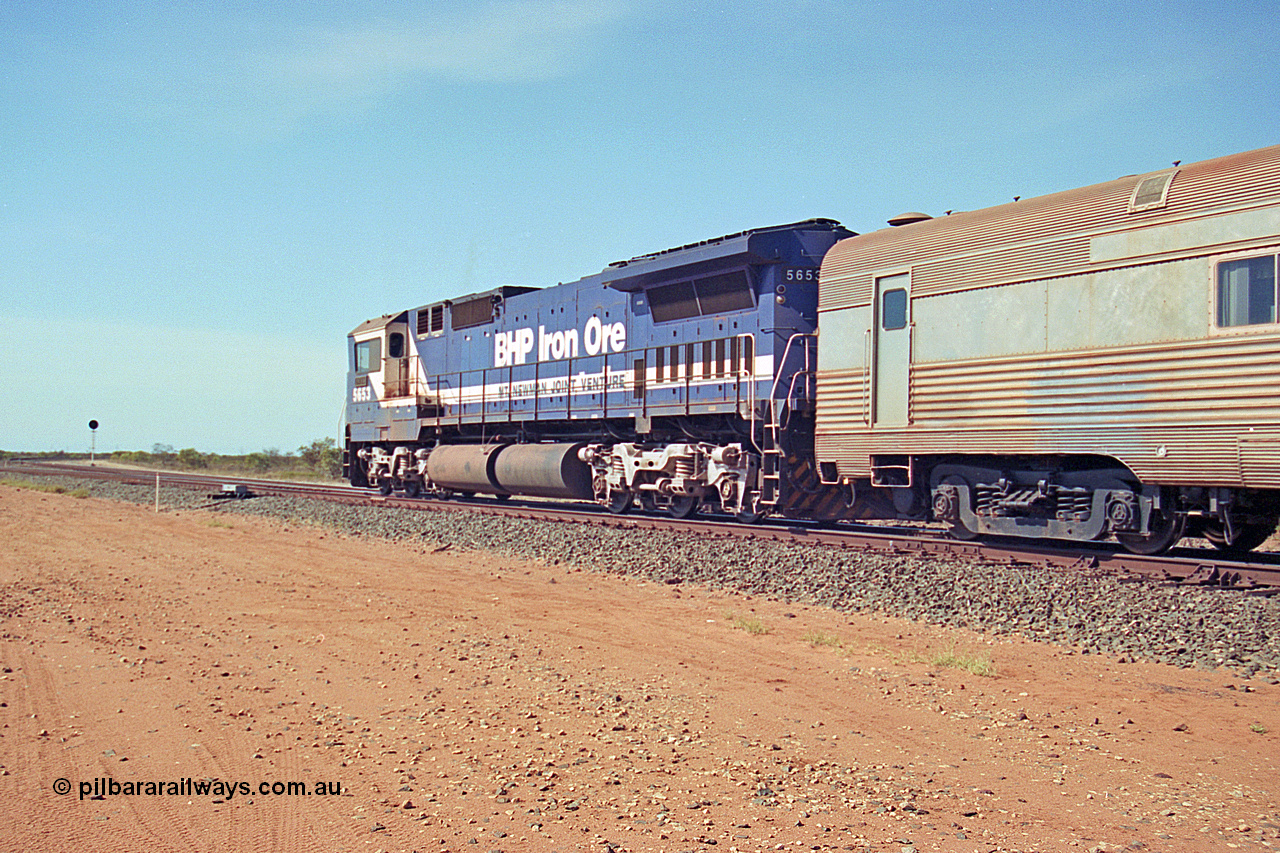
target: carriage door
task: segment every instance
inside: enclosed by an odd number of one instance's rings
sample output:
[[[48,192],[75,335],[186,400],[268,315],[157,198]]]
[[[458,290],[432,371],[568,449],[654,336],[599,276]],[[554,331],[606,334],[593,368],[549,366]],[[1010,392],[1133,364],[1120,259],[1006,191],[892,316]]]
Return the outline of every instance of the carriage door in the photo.
[[[910,303],[909,297],[910,274],[900,274],[876,279],[876,289],[872,400],[872,427],[905,426],[908,422],[909,371],[911,344]]]

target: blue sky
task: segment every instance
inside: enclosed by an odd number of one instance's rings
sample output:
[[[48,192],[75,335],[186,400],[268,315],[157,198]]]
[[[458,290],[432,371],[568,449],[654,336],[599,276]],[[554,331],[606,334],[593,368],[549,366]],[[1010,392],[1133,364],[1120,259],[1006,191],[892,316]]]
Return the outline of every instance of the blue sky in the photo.
[[[501,2],[63,2],[0,0],[0,334],[5,356],[0,362],[0,450],[88,450],[88,419],[99,419],[98,449],[149,449],[157,443],[223,453],[294,448],[340,431],[347,331],[368,317],[503,284],[546,286],[596,272],[612,261],[748,228],[825,215],[865,232],[904,210],[972,209],[1277,143],[1280,11],[1274,3],[961,3],[800,0],[785,4],[606,0],[505,0]]]

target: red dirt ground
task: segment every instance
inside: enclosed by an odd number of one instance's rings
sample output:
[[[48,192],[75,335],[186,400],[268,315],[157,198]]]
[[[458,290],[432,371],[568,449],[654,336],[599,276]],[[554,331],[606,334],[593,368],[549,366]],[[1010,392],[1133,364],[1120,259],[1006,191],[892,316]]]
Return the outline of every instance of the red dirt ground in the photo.
[[[6,850],[129,851],[760,851],[764,850],[983,851],[1272,849],[1280,844],[1280,687],[1268,681],[1076,654],[1061,648],[693,588],[668,586],[502,558],[350,538],[312,528],[199,511],[154,513],[145,507],[0,487],[0,847]],[[276,782],[340,787],[340,794],[276,795],[257,791]],[[235,786],[233,795],[193,791],[212,779]],[[994,675],[974,674],[973,663],[993,665]]]

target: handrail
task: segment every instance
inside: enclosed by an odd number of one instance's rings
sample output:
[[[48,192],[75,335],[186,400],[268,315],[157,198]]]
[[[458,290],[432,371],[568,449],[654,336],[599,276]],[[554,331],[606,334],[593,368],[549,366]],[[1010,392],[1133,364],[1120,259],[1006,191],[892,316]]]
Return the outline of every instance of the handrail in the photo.
[[[420,355],[414,359],[405,388],[420,402],[428,401],[437,408],[434,417],[429,418],[437,427],[447,424],[460,427],[469,422],[489,423],[494,413],[486,411],[489,404],[501,405],[505,396],[505,416],[509,422],[527,405],[529,418],[561,410],[567,418],[584,408],[574,403],[573,397],[600,394],[600,411],[607,415],[611,408],[609,394],[630,394],[631,383],[627,381],[634,356],[645,357],[646,369],[652,366],[648,354],[653,345],[588,356],[580,356],[552,361],[532,361],[523,365],[506,365],[502,368],[484,367],[429,374]],[[738,354],[736,370],[728,371],[704,363],[701,375],[686,362],[681,375],[675,381],[684,393],[683,406],[688,413],[694,391],[712,385],[734,385],[707,403],[736,404],[740,413],[745,381],[754,399],[757,378],[755,372],[756,342],[754,333],[744,332],[725,338],[720,337],[681,343],[678,347],[697,346],[710,342],[736,339]],[[649,399],[656,386],[670,387],[668,382],[645,383],[644,399],[623,403],[624,409],[647,411],[666,406]],[[564,407],[548,405],[547,396],[566,395]],[[749,418],[753,431],[759,417],[753,403]],[[789,342],[783,357],[784,364],[795,339],[806,335],[797,333]],[[579,384],[573,372],[577,368],[590,382]],[[777,394],[779,377],[775,374],[770,394]],[[489,393],[489,378],[494,378],[494,393]],[[810,360],[810,348],[805,346],[805,363]],[[532,375],[516,380],[517,371]],[[621,384],[615,386],[610,380],[621,377]],[[480,388],[466,383],[479,379]],[[620,358],[623,370],[614,369]],[[467,411],[478,404],[479,412]]]
[[[771,414],[774,425],[780,428],[782,426],[779,416],[779,408],[772,402],[777,399],[777,393],[792,346],[798,339],[817,339],[815,333],[793,333],[786,344],[781,358],[774,368],[774,379],[769,398],[772,411]],[[787,400],[788,405],[798,377],[812,373],[810,366],[810,355],[811,349],[807,340],[804,346],[804,364],[803,369],[793,372],[789,383]]]
[[[871,423],[870,411],[871,407],[871,330],[867,329],[864,333],[864,352],[863,383],[861,407],[864,424],[870,427]]]
[[[782,368],[787,363],[787,359],[794,343],[797,339],[815,337],[814,333],[793,333],[788,340],[780,360],[775,366],[773,384],[770,391],[770,399],[776,399],[779,384],[783,372]],[[806,346],[806,369],[808,349]]]

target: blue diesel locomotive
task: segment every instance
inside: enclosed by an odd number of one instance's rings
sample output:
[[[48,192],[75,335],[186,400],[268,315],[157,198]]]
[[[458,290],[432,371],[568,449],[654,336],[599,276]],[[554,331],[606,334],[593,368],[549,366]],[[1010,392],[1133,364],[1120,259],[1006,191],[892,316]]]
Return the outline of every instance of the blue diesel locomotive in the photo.
[[[753,230],[617,262],[578,281],[541,289],[509,286],[422,306],[365,322],[350,333],[344,472],[352,484],[391,491],[534,496],[595,500],[620,513],[635,504],[685,517],[705,507],[752,520],[769,511],[797,516],[835,518],[848,512],[847,489],[819,484],[813,460],[818,274],[826,250],[852,233],[832,220],[816,220]]]

